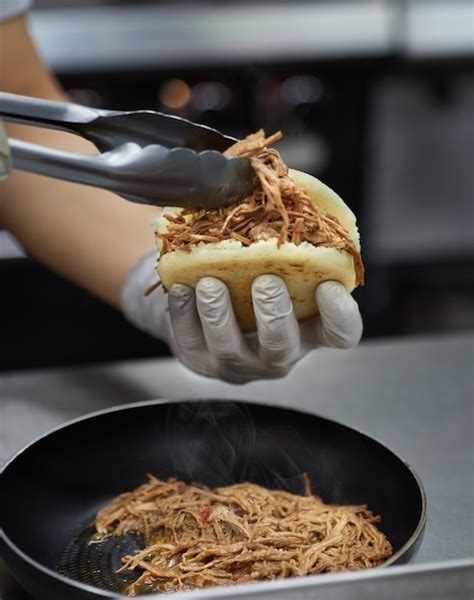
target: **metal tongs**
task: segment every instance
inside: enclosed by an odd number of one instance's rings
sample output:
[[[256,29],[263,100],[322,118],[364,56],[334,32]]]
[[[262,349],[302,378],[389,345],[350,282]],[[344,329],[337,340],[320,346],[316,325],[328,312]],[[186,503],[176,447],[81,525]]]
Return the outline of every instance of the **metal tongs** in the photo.
[[[0,115],[4,120],[66,131],[80,135],[93,143],[101,153],[97,156],[81,155],[57,150],[10,138],[8,143],[14,168],[110,190],[135,202],[160,206],[200,207],[211,208],[222,207],[243,199],[252,193],[254,173],[247,159],[239,157],[227,158],[221,153],[237,140],[208,127],[174,116],[147,110],[125,112],[92,108],[73,104],[49,101],[0,92]]]

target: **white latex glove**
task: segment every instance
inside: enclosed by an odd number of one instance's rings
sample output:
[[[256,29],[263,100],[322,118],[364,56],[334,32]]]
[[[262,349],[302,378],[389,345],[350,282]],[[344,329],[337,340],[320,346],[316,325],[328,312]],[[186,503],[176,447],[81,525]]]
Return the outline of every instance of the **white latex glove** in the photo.
[[[243,334],[237,325],[227,287],[218,279],[207,277],[200,280],[195,293],[190,287],[175,284],[166,295],[161,287],[145,298],[144,291],[157,279],[154,270],[157,256],[154,252],[141,259],[131,272],[122,292],[122,309],[127,318],[139,328],[167,342],[178,359],[195,372],[205,376],[218,378],[233,383],[245,383],[253,380],[274,378],[286,375],[293,365],[311,350],[323,347],[348,348],[358,344],[362,333],[362,322],[357,303],[340,283],[330,281],[320,284],[316,291],[316,300],[320,313],[317,317],[300,322],[296,320],[286,286],[281,278],[273,275],[264,275],[257,278],[252,285],[253,304],[257,325],[257,333]]]

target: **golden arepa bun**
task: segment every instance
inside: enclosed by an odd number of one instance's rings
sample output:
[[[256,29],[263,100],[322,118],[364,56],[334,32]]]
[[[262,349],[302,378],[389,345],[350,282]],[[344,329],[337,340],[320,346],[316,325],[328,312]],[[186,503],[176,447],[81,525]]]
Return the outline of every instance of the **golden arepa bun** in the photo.
[[[211,276],[222,280],[228,287],[238,323],[244,332],[256,329],[251,296],[252,281],[261,274],[273,274],[282,278],[285,282],[292,300],[296,317],[300,320],[316,315],[318,311],[315,299],[315,289],[322,281],[333,280],[341,282],[350,293],[355,288],[356,280],[353,258],[349,252],[330,247],[318,246],[305,242],[299,244],[285,243],[278,248],[276,239],[259,241],[247,246],[238,241],[230,239],[215,243],[200,242],[188,250],[176,250],[168,252],[159,258],[157,270],[163,285],[169,290],[173,284],[184,284],[194,288],[202,277]],[[323,211],[337,218],[349,234],[357,249],[360,250],[359,233],[357,228],[355,215],[336,193],[316,178],[305,173],[290,169],[289,173],[294,182],[307,193],[311,200]],[[163,216],[168,213],[175,215],[180,212],[181,208],[169,207],[164,209],[156,228],[157,232],[164,232],[170,222]],[[157,247],[161,250],[161,241],[157,236]]]

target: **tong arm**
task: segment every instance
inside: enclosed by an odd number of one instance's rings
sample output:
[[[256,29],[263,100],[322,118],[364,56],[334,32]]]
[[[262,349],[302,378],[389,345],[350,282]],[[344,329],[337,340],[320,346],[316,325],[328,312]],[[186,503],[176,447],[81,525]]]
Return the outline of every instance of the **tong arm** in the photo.
[[[91,141],[101,152],[105,152],[127,142],[135,142],[143,147],[152,144],[160,144],[169,148],[180,147],[188,147],[197,151],[212,149],[223,151],[237,140],[207,126],[197,124],[175,115],[170,115],[150,110],[120,111],[92,108],[74,104],[47,100],[0,92],[0,114],[5,120],[43,127],[57,129],[75,133]]]
[[[74,126],[90,123],[102,114],[99,110],[79,105],[42,99],[26,96],[0,92],[0,114],[5,120],[14,122],[67,131],[74,131]]]
[[[137,144],[129,142],[113,150],[96,156],[82,155],[61,151],[10,138],[9,142],[14,168],[109,190],[135,202],[159,206],[204,207],[210,208],[228,205],[249,195],[253,188],[251,167],[248,160],[237,157],[228,159],[219,152],[211,150],[198,153],[186,148],[169,149],[158,145],[152,145],[142,148]]]
[[[17,139],[9,138],[9,144],[14,168],[52,177],[57,177],[62,179],[79,183],[101,187],[107,182],[108,170],[106,163],[100,161],[100,156],[81,155],[57,150]]]

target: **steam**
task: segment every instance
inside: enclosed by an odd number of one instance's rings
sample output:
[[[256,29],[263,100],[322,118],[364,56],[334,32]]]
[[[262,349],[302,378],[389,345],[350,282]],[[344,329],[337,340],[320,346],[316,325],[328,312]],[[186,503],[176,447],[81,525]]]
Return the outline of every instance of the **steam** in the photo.
[[[304,490],[301,465],[311,464],[310,450],[306,447],[302,438],[292,426],[273,425],[264,423],[256,410],[256,420],[252,415],[252,409],[247,405],[234,402],[201,401],[190,403],[182,403],[170,406],[167,417],[166,430],[166,446],[170,454],[171,470],[176,477],[188,482],[198,482],[213,487],[227,485],[238,482],[249,481],[271,488],[302,494]]]

